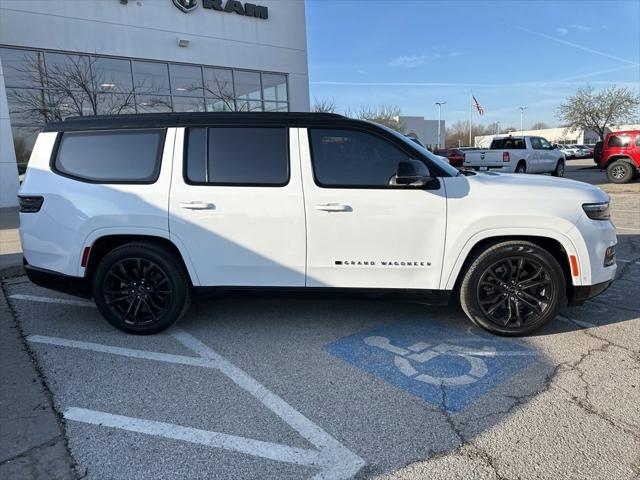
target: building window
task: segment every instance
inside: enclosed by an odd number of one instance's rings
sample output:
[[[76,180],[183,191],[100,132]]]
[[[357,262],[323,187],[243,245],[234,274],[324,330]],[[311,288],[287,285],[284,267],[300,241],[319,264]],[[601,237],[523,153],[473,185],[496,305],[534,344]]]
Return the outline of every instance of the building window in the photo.
[[[235,69],[110,57],[97,55],[74,54],[45,50],[0,47],[0,52],[8,102],[11,123],[14,128],[14,142],[19,163],[27,159],[36,135],[45,123],[73,116],[138,113],[180,112],[259,111],[276,112],[289,110],[287,75],[275,73],[250,71]],[[25,136],[26,131],[33,132]]]

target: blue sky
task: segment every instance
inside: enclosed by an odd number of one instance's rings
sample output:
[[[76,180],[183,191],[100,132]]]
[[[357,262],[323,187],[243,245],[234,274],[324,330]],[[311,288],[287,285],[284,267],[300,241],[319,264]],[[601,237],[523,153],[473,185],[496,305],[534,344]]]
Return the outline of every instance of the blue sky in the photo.
[[[554,127],[558,122],[553,114],[558,104],[588,82],[598,89],[612,84],[640,89],[640,1],[489,1],[371,0],[307,0],[307,29],[311,98],[332,98],[341,112],[348,106],[391,104],[400,106],[404,114],[437,118],[434,101],[446,101],[442,116],[448,122],[468,119],[468,100],[471,89],[486,111],[484,118],[474,114],[474,122],[486,124],[499,120],[503,127],[520,125],[519,105],[526,105],[525,127],[540,120]]]

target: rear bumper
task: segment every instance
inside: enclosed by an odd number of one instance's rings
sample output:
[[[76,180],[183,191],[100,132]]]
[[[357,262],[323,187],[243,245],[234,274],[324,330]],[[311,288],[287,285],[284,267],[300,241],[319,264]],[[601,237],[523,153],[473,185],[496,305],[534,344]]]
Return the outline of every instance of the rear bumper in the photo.
[[[30,281],[35,284],[42,287],[80,297],[87,298],[91,298],[91,290],[88,281],[83,277],[76,277],[67,275],[57,272],[32,266],[23,258],[23,263],[26,274]]]
[[[573,287],[570,295],[568,304],[571,306],[578,306],[584,304],[584,302],[598,295],[607,290],[613,281],[614,280],[611,280],[594,285],[584,286],[575,286]]]

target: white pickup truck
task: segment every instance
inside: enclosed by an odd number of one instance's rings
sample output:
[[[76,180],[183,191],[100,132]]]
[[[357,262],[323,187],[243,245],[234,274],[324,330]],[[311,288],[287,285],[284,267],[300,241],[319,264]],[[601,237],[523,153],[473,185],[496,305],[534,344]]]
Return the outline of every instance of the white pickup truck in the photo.
[[[463,167],[479,170],[497,170],[503,173],[550,173],[555,176],[563,177],[565,169],[565,155],[559,150],[555,148],[544,138],[532,136],[498,136],[493,139],[489,149],[474,150],[466,152]]]

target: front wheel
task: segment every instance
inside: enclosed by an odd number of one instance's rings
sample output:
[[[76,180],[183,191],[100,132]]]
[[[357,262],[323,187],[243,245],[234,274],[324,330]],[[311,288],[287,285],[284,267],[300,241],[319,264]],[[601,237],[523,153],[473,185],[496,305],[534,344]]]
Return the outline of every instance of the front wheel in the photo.
[[[555,168],[553,172],[552,173],[553,176],[559,177],[563,177],[565,172],[565,162],[562,160],[558,160]]]
[[[460,288],[460,300],[462,308],[473,323],[493,333],[508,336],[526,335],[541,328],[552,320],[557,315],[566,291],[563,272],[557,260],[545,250],[530,242],[524,241],[505,241],[492,246],[478,256],[472,263],[465,275]]]
[[[629,182],[633,179],[634,175],[634,169],[631,164],[626,161],[622,160],[617,160],[608,165],[606,172],[609,181],[613,183],[621,184]]]
[[[155,243],[147,242],[124,244],[106,254],[100,261],[93,277],[92,289],[95,302],[100,312],[111,325],[128,333],[137,334],[154,334],[166,329],[179,319],[186,311],[190,303],[190,284],[183,267],[173,254]]]

